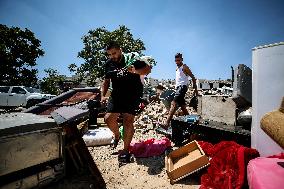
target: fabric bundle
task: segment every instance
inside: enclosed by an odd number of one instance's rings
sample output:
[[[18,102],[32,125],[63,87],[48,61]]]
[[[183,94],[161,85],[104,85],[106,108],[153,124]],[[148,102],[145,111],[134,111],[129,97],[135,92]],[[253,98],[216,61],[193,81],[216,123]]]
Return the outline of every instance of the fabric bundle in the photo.
[[[144,141],[135,142],[131,142],[129,151],[136,157],[147,157],[158,156],[165,152],[165,150],[171,146],[171,142],[168,138],[164,137],[161,140],[157,139],[151,138]]]
[[[210,143],[200,141],[199,144],[204,151],[207,156],[211,157],[210,164],[208,168],[207,173],[203,174],[201,178],[201,185],[200,189],[209,189],[207,188],[216,189],[240,189],[246,185],[246,167],[249,161],[250,160],[255,158],[259,156],[258,151],[254,149],[245,147],[236,143],[232,141],[223,141],[219,143],[214,145]]]

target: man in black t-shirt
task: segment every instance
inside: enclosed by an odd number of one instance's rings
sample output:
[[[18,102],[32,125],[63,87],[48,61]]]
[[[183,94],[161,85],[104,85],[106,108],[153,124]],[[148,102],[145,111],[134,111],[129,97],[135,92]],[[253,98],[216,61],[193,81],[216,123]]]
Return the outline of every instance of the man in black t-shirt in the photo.
[[[135,115],[135,111],[137,110],[139,106],[140,100],[143,94],[143,86],[140,79],[140,75],[146,75],[150,73],[151,69],[149,65],[142,61],[136,60],[133,58],[125,56],[124,55],[119,45],[114,42],[111,42],[106,49],[109,59],[106,63],[105,68],[105,75],[104,80],[102,84],[102,95],[101,102],[105,102],[107,98],[105,96],[110,85],[110,81],[112,84],[112,92],[108,102],[107,110],[107,114],[105,116],[105,121],[110,129],[114,134],[113,147],[116,147],[118,143],[120,135],[117,120],[118,116],[121,114],[123,118],[124,136],[124,148],[120,156],[128,158],[129,156],[129,148],[134,132],[134,128],[133,124]],[[133,64],[128,65],[130,59],[133,60]]]

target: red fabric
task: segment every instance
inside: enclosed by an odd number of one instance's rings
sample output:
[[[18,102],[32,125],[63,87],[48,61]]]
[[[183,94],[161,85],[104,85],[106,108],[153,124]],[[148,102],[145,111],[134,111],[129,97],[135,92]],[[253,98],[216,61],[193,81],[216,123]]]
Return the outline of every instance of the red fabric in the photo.
[[[281,154],[271,155],[273,156],[268,156],[268,158],[273,158],[284,159],[284,153],[279,153]]]
[[[259,156],[259,154],[257,150],[245,147],[236,143],[232,141],[223,141],[215,145],[207,142],[199,141],[198,143],[204,151],[207,156],[211,157],[210,162],[210,166],[209,166],[206,174],[202,175],[201,180],[201,185],[200,189],[239,189],[243,187],[245,183],[246,173],[246,166],[250,160]]]
[[[129,152],[130,150],[130,153],[134,154],[135,157],[148,157],[161,155],[167,148],[171,146],[171,142],[168,138],[164,137],[160,140],[159,140],[152,138],[148,139],[144,141],[136,142],[131,142]]]
[[[146,107],[144,103],[140,103],[139,106],[140,109],[143,110],[144,110],[145,106]]]

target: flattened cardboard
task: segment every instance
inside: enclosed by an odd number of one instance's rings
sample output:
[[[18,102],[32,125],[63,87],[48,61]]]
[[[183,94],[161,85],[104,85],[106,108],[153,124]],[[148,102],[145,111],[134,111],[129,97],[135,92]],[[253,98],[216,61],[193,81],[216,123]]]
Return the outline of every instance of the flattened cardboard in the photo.
[[[169,155],[165,157],[165,160],[166,170],[171,183],[173,183],[197,171],[204,168],[209,165],[209,159],[196,141],[195,140],[176,150],[172,151]]]

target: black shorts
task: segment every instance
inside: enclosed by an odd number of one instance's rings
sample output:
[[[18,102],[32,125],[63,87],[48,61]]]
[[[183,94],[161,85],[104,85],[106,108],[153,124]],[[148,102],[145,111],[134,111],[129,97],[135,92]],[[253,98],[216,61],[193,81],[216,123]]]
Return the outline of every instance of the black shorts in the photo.
[[[108,102],[107,111],[109,113],[127,113],[129,114],[136,115],[139,110],[139,105],[141,101],[140,98],[132,99],[115,99],[110,97]]]
[[[174,101],[180,106],[187,104],[185,102],[185,95],[188,89],[189,88],[185,85],[180,85],[182,86],[178,86],[176,89],[175,95],[173,101]]]

